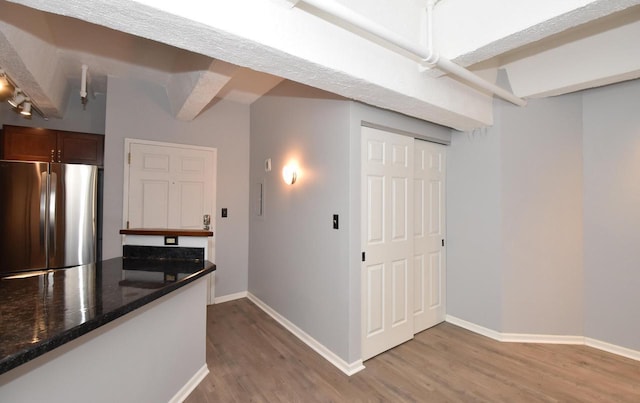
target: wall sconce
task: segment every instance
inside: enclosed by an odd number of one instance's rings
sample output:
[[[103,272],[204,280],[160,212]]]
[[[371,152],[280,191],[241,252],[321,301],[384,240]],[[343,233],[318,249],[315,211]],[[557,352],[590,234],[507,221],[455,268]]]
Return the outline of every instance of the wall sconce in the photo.
[[[282,173],[283,179],[286,184],[291,185],[295,183],[298,177],[298,168],[294,163],[290,163],[286,165],[285,165],[282,171]]]

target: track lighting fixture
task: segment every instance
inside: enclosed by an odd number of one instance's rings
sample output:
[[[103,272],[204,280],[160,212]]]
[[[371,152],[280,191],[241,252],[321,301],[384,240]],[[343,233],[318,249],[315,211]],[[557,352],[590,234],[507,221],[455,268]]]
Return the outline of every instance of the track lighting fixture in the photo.
[[[15,88],[14,94],[12,98],[8,100],[9,103],[12,107],[16,108],[21,104],[27,99],[26,97],[19,88]]]
[[[48,119],[28,95],[23,92],[2,68],[0,68],[0,100],[4,101],[7,100],[11,107],[22,116],[26,118],[31,118],[33,111],[37,112],[44,120],[48,120]]]

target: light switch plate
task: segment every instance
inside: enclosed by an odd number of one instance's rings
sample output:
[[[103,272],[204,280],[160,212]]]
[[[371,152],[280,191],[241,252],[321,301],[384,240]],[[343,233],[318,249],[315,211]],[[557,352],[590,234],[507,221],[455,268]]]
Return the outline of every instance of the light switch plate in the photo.
[[[271,158],[269,158],[265,160],[265,172],[270,172],[272,169],[272,165]]]

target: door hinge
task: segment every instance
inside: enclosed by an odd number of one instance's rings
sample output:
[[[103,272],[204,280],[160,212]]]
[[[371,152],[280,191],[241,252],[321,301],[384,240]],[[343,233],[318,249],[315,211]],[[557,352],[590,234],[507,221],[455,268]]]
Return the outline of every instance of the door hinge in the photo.
[[[442,247],[446,246],[445,245],[445,240],[443,239],[442,238],[441,243]]]
[[[365,252],[363,250],[362,255],[362,262],[365,262],[366,258],[365,256]]]
[[[126,229],[129,229],[130,225],[130,223],[128,220],[126,223]]]
[[[131,154],[129,151],[128,156],[128,163],[130,166],[131,162]]]

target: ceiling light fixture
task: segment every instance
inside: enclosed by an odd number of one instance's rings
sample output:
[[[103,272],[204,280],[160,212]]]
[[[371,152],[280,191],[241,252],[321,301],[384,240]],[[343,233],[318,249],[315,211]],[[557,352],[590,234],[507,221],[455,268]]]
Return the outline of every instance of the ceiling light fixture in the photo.
[[[20,114],[26,117],[30,117],[31,115],[31,109],[32,105],[30,101],[30,99],[26,99],[22,105],[22,110],[21,108]]]
[[[9,87],[9,83],[7,79],[6,74],[4,71],[5,70],[0,69],[0,91],[3,91],[5,87]]]
[[[18,87],[5,70],[0,67],[0,92],[2,96],[0,98],[3,101],[7,100],[8,102],[15,111],[20,113],[24,118],[30,118],[33,111],[37,112],[44,120],[48,120],[48,117],[44,115],[37,105],[23,90]]]

